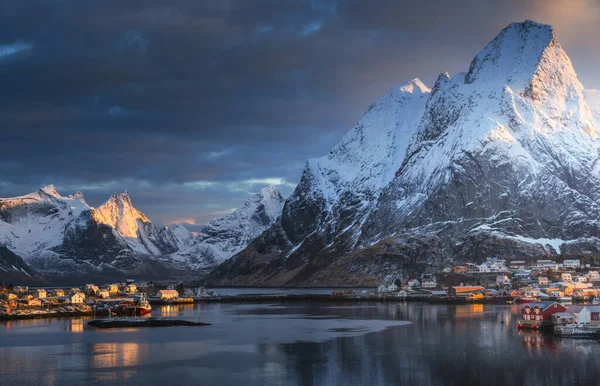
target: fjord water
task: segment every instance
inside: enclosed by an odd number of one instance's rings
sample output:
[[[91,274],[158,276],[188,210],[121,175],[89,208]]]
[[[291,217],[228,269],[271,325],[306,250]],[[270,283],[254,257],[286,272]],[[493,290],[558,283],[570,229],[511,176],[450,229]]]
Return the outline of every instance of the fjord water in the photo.
[[[88,319],[74,318],[4,322],[0,324],[0,384],[13,385],[117,384],[124,385],[372,385],[455,385],[476,384],[499,385],[559,385],[596,384],[600,376],[600,343],[595,341],[558,340],[539,334],[518,332],[516,326],[520,307],[507,305],[434,305],[422,303],[307,303],[272,304],[205,304],[155,307],[152,314],[213,323],[206,327],[173,327],[169,328],[97,330],[85,324]]]

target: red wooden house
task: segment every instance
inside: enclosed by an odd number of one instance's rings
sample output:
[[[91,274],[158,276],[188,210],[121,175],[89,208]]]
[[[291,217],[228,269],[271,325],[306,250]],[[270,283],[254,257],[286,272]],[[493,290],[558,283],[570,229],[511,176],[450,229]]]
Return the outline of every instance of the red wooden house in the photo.
[[[519,327],[536,329],[542,326],[550,323],[552,315],[559,312],[565,312],[566,308],[562,305],[556,302],[535,302],[526,304],[522,309],[522,318],[519,322]]]

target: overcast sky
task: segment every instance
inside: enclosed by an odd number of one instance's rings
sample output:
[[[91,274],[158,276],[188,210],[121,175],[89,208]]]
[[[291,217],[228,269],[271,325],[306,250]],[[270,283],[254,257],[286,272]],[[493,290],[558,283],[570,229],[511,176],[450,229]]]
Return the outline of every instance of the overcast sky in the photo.
[[[472,57],[508,23],[528,19],[552,24],[586,88],[600,88],[598,37],[600,33],[600,1],[446,1],[225,0],[205,1],[102,0],[44,1],[5,0],[0,3],[0,196],[21,195],[53,182],[64,196],[80,189],[91,205],[98,206],[114,191],[129,190],[135,206],[159,224],[185,221],[198,224],[229,212],[262,187],[273,183],[287,197],[299,179],[306,159],[324,155],[358,121],[371,102],[401,82],[417,77],[430,86],[439,73],[467,71]]]

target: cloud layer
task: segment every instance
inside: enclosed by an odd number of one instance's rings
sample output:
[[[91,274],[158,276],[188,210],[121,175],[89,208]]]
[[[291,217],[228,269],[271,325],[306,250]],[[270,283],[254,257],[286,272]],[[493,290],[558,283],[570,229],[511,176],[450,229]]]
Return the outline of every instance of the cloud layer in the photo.
[[[199,224],[239,206],[248,195],[267,184],[275,184],[287,195],[293,190],[307,158],[324,155],[359,118],[373,100],[404,80],[419,77],[431,85],[438,73],[466,71],[472,57],[508,23],[529,18],[552,24],[587,88],[600,88],[596,69],[600,60],[597,39],[600,34],[600,11],[595,1],[428,1],[424,2],[307,0],[121,1],[25,1],[7,1],[0,4],[0,111],[2,130],[2,150],[0,154],[0,196],[23,194],[47,183],[55,183],[64,194],[81,189],[92,205],[99,205],[112,191],[129,190],[136,205],[156,222],[167,223],[183,218]]]

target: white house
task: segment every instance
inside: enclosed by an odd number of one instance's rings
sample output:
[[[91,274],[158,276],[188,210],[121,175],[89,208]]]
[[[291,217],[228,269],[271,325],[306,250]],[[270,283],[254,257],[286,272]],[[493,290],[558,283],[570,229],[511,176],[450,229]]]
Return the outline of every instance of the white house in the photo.
[[[395,292],[399,290],[399,287],[394,283],[390,284],[387,288],[388,292]]]
[[[576,277],[576,281],[582,283],[587,283],[588,279],[587,276],[586,276],[581,275]]]
[[[164,290],[159,290],[157,294],[157,297],[161,299],[173,299],[178,297],[179,295],[178,291],[176,290],[162,289]]]
[[[581,267],[580,266],[580,260],[574,259],[572,260],[564,260],[563,262],[563,266],[566,268],[573,268],[573,269]]]
[[[423,281],[420,285],[424,288],[433,288],[437,287],[437,282],[435,278],[432,278],[424,280]]]
[[[566,312],[573,314],[578,323],[585,324],[586,324],[590,323],[591,317],[591,313],[587,306],[573,305],[572,305],[567,308]]]
[[[106,299],[110,298],[110,294],[109,290],[105,289],[100,289],[95,293],[96,297],[98,297],[102,299]]]
[[[564,282],[570,282],[572,281],[572,277],[571,273],[561,273],[561,281]]]
[[[66,299],[66,303],[71,304],[83,304],[85,300],[85,294],[81,292],[80,292],[69,295]]]
[[[487,258],[485,262],[481,265],[480,266],[480,272],[504,272],[506,269],[505,264],[505,260],[500,259],[496,258]],[[486,266],[484,267],[481,266]]]
[[[137,292],[137,286],[134,284],[128,284],[125,288],[125,292],[128,294],[133,294]]]
[[[185,298],[188,298],[196,296],[193,290],[189,288],[187,288],[186,290],[185,288],[183,295],[181,295]]]
[[[408,284],[409,287],[420,287],[421,283],[416,279],[410,279],[407,284]]]
[[[538,279],[538,285],[542,286],[546,286],[549,285],[549,281],[548,277],[539,276]]]
[[[596,281],[600,280],[600,274],[597,272],[599,271],[590,271],[587,273],[588,281]]]

